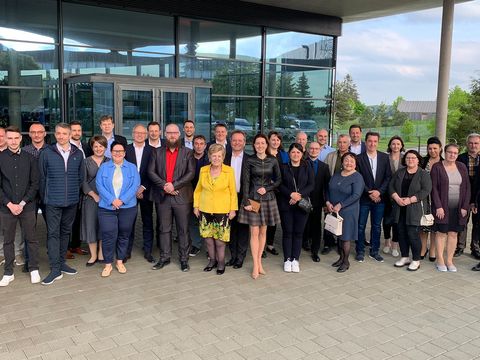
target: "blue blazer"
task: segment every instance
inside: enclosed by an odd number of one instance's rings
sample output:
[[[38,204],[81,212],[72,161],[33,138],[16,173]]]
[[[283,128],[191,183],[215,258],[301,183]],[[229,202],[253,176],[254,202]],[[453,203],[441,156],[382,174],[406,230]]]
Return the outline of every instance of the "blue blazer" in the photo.
[[[371,200],[367,191],[374,190],[378,190],[381,194],[383,202],[388,198],[388,187],[392,175],[391,170],[389,156],[385,153],[377,151],[377,166],[375,180],[374,179],[370,162],[366,152],[357,156],[357,170],[363,177],[365,183],[365,187],[360,201],[363,203],[370,203]]]
[[[112,182],[115,169],[115,165],[112,160],[101,165],[96,176],[96,185],[100,198],[99,207],[109,210],[113,210],[112,203],[116,198]],[[125,160],[121,166],[123,178],[123,182],[119,197],[118,198],[124,202],[121,208],[129,208],[137,205],[136,193],[140,185],[140,176],[135,165]]]

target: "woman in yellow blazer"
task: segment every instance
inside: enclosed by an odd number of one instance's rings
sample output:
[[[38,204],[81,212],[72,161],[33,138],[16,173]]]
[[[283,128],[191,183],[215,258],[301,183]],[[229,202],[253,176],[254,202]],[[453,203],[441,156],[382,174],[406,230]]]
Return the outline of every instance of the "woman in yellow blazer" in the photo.
[[[205,240],[207,247],[210,261],[203,271],[212,271],[213,268],[217,267],[217,274],[220,275],[224,273],[225,269],[225,250],[226,244],[230,239],[230,220],[235,217],[236,211],[238,208],[237,196],[234,173],[231,167],[223,164],[225,156],[225,150],[224,146],[217,144],[213,144],[209,147],[208,156],[211,164],[203,167],[200,170],[199,179],[194,194],[194,215],[199,218],[200,228],[200,234]]]

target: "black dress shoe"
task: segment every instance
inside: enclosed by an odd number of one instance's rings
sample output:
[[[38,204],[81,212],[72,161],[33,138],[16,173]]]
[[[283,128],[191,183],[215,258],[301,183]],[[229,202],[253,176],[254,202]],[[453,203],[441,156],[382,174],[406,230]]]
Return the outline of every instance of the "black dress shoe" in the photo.
[[[90,267],[94,266],[97,262],[97,260],[93,261],[95,262],[86,262],[86,267]]]
[[[190,269],[190,267],[187,261],[182,261],[181,264],[181,271],[184,272],[188,272]]]
[[[342,273],[348,270],[349,268],[349,264],[342,263],[339,267],[338,266],[337,272]]]
[[[217,272],[216,270],[217,275],[221,275],[224,274],[225,270],[225,268],[223,269],[217,269]]]
[[[330,266],[335,267],[340,267],[342,265],[343,261],[343,259],[341,258],[339,259]]]
[[[155,260],[151,254],[145,254],[144,257],[147,261],[147,262],[151,263],[155,263]]]
[[[429,261],[431,262],[435,262],[436,261],[436,257],[429,257]]]
[[[311,257],[314,262],[320,262],[320,257],[316,254],[312,254]]]
[[[463,254],[463,250],[461,249],[457,249],[454,254],[454,257],[458,257],[462,255]]]
[[[330,253],[331,249],[329,246],[324,246],[324,247],[321,252],[322,255],[326,255]]]
[[[234,269],[239,269],[243,267],[243,262],[241,261],[237,261],[233,266]]]
[[[266,251],[273,255],[279,255],[278,251],[274,248],[275,247],[269,248],[267,245],[266,250]]]
[[[472,271],[480,271],[480,263],[471,268]]]
[[[203,270],[203,271],[208,272],[212,271],[213,269],[217,267],[217,262],[216,262],[212,264],[208,264]]]
[[[231,258],[225,265],[226,266],[234,266],[236,262],[236,259]]]
[[[152,268],[152,270],[159,270],[163,268],[165,266],[169,264],[170,264],[170,259],[166,260],[163,260],[165,261],[159,260]]]
[[[477,252],[472,252],[471,255],[473,257],[477,260],[480,260],[480,254]]]

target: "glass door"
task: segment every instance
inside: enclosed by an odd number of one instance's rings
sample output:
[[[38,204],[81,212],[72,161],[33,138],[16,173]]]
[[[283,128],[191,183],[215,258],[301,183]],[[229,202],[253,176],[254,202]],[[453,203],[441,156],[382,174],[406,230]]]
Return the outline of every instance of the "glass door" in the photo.
[[[169,124],[172,123],[179,125],[180,129],[183,129],[183,122],[188,119],[192,119],[192,99],[191,101],[192,95],[191,90],[175,89],[162,89],[162,114],[164,127]]]
[[[156,118],[155,112],[154,89],[129,89],[121,88],[121,108],[122,134],[126,137],[129,142],[132,140],[132,135],[133,127],[137,124],[142,124],[146,127],[148,123]]]

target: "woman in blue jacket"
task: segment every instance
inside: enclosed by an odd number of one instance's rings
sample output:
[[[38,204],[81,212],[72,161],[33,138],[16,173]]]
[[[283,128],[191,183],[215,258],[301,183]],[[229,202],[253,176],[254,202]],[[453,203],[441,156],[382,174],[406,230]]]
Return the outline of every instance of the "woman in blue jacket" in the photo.
[[[102,234],[102,249],[104,257],[105,266],[102,272],[102,277],[107,277],[111,274],[114,255],[116,252],[116,267],[119,273],[123,274],[127,271],[123,262],[127,254],[129,238],[137,213],[137,201],[136,194],[140,185],[140,177],[135,165],[124,160],[126,148],[123,144],[114,141],[111,146],[112,161],[105,163],[99,168],[96,179],[96,185],[100,199],[99,203],[98,216],[101,234]]]

